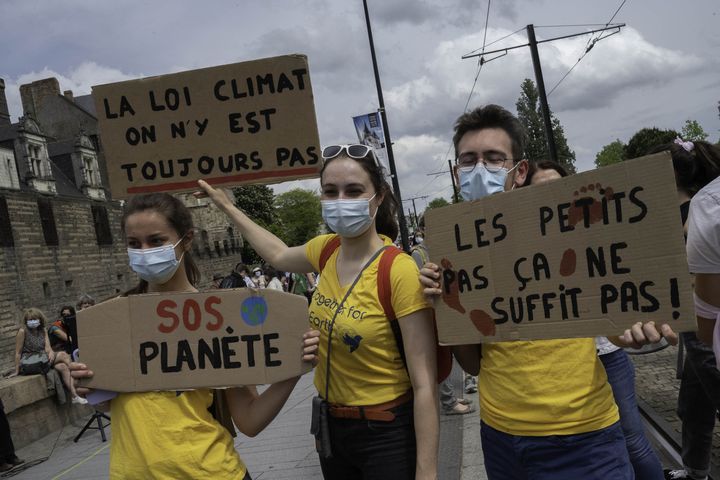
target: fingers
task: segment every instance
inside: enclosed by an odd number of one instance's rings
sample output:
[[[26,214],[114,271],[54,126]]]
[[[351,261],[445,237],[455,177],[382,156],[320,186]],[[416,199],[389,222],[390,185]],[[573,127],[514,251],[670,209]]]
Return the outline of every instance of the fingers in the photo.
[[[650,321],[645,323],[640,322],[636,322],[631,328],[626,330],[620,337],[621,341],[629,347],[634,348],[641,348],[643,345],[657,343],[665,338],[669,344],[674,345],[678,344],[678,336],[668,324],[662,324],[659,331],[654,321]]]
[[[661,335],[658,331],[656,327],[655,322],[651,321],[642,325],[642,332],[646,340],[646,343],[658,343],[661,339]]]
[[[435,264],[429,262],[422,266],[424,267],[420,271],[419,279],[421,284],[424,288],[423,293],[428,299],[432,299],[437,296],[441,295],[440,283],[439,280],[440,278],[439,267]]]
[[[317,365],[318,361],[317,353],[320,341],[320,330],[308,330],[303,336],[303,361],[311,363],[313,366]]]
[[[78,395],[82,397],[85,397],[93,391],[93,389],[82,387],[75,385],[75,389]]]
[[[673,331],[671,327],[667,324],[661,324],[661,330],[662,336],[672,345],[677,345],[679,340],[678,334]]]

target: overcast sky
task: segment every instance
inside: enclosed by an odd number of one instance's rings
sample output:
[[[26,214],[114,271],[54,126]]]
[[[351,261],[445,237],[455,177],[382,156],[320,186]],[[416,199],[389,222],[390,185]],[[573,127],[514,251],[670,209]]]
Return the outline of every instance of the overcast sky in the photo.
[[[22,114],[17,87],[22,84],[55,75],[62,89],[88,95],[92,85],[290,53],[302,53],[308,55],[322,144],[357,141],[351,117],[376,110],[378,105],[361,0],[251,1],[129,0],[1,0],[0,77],[4,78],[13,121]],[[487,49],[526,43],[525,25],[535,23],[538,40],[587,30],[592,27],[541,27],[551,25],[607,23],[623,0],[495,0],[490,4],[488,30],[484,30],[488,0],[368,0],[383,88],[403,197],[428,195],[429,199],[451,195],[449,175],[434,177],[426,175],[446,168],[454,121],[463,111],[477,71],[477,60],[461,60],[462,55],[482,47],[484,37],[489,43],[522,29]],[[593,168],[596,152],[615,139],[626,141],[641,127],[681,128],[687,118],[698,120],[714,142],[720,135],[718,104],[720,94],[720,1],[627,0],[614,21],[628,24],[620,33],[599,42],[549,98],[550,106],[563,125],[579,171]],[[534,76],[528,49],[523,47],[482,66],[469,107],[496,102],[514,112],[522,80]],[[584,52],[589,36],[541,44],[540,55],[547,88],[551,89]],[[278,186],[279,192],[296,185],[297,181]],[[300,185],[314,189],[318,183],[308,180]]]

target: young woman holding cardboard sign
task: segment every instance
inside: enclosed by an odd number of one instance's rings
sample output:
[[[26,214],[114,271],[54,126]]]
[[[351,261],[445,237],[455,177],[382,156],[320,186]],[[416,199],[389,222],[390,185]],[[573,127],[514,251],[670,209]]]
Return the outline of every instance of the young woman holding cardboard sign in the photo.
[[[200,187],[237,225],[243,236],[268,263],[283,271],[299,272],[322,271],[322,278],[309,307],[311,326],[322,331],[319,353],[321,367],[314,376],[319,395],[314,403],[313,421],[324,478],[342,480],[370,478],[400,480],[437,478],[438,414],[436,371],[436,343],[430,308],[424,299],[418,280],[418,270],[412,258],[390,247],[399,230],[395,218],[396,203],[372,149],[364,145],[336,145],[323,149],[324,164],[321,174],[323,218],[336,234],[317,236],[305,245],[291,248],[271,233],[257,225],[235,206],[225,193],[200,180]]]
[[[207,411],[213,401],[213,391],[208,389],[177,392],[164,391],[120,394],[110,401],[113,434],[111,446],[110,479],[147,478],[237,479],[247,480],[251,478],[234,447],[230,432]],[[190,211],[178,200],[169,194],[159,193],[133,197],[126,206],[121,226],[127,243],[131,267],[142,279],[139,285],[126,294],[139,294],[151,292],[195,292],[200,275],[190,255],[193,227]],[[224,391],[230,415],[240,431],[249,436],[254,436],[265,428],[282,408],[299,378],[292,378],[272,385],[259,395],[254,387],[231,388]],[[310,331],[304,336],[303,361],[315,362],[319,331]],[[75,363],[72,367],[74,378],[90,378],[93,372],[84,365]],[[80,393],[87,393],[88,389],[79,389]]]

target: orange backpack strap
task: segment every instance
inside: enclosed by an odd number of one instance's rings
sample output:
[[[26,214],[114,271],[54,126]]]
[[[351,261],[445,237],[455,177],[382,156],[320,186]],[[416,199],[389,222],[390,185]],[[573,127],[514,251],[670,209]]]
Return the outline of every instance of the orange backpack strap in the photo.
[[[341,241],[340,236],[336,235],[327,243],[326,243],[321,252],[319,260],[319,272],[323,271],[327,262],[334,252],[339,248]]]
[[[391,297],[392,290],[391,287],[391,267],[396,257],[404,252],[397,247],[391,246],[384,251],[379,261],[377,282],[378,290],[378,297],[386,316],[391,322],[397,320],[392,304]]]
[[[381,255],[378,271],[377,283],[378,287],[378,296],[383,309],[392,329],[400,355],[406,367],[407,365],[401,331],[391,300],[391,269],[394,259],[404,251],[396,247],[390,247]],[[452,368],[452,355],[450,347],[437,345],[437,331],[435,323],[435,314],[433,310],[433,324],[437,347],[436,351],[437,363],[437,380],[439,384],[448,377]]]

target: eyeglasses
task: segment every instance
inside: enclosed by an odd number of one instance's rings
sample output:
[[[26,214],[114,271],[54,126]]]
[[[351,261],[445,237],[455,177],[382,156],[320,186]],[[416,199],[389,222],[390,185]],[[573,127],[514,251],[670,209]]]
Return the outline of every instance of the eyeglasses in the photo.
[[[473,171],[476,165],[481,162],[488,171],[493,173],[498,171],[504,167],[505,163],[508,159],[503,153],[496,151],[486,151],[479,154],[476,152],[466,152],[461,154],[456,160],[458,166],[460,170],[466,173]]]
[[[345,144],[341,145],[333,145],[324,147],[322,151],[322,157],[325,161],[336,157],[344,151],[350,158],[357,159],[364,159],[372,151],[374,156],[373,149],[369,146],[361,144]]]

